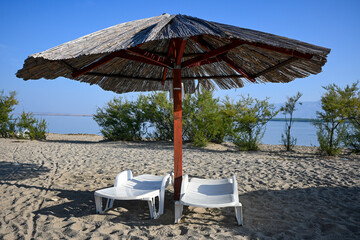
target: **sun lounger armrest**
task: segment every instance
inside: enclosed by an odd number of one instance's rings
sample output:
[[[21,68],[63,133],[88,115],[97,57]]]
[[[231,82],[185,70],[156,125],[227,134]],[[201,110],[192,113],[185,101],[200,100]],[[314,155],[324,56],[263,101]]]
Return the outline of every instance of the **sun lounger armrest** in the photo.
[[[173,178],[174,174],[172,170],[171,172],[170,172],[166,175],[164,177],[162,181],[162,188],[164,185],[165,189],[168,185],[173,184]]]
[[[167,186],[171,184],[172,180],[172,172],[171,172],[163,177],[160,189],[160,193],[158,197],[159,197],[159,211],[157,212],[155,212],[155,217],[153,218],[158,218],[162,213],[163,215],[164,210],[165,196],[165,190]]]
[[[126,170],[122,172],[117,175],[116,177],[114,187],[119,186],[124,183],[133,178],[131,170]]]
[[[233,188],[233,199],[235,203],[238,203],[239,202],[238,189],[237,181],[235,175],[232,176]]]
[[[171,184],[171,173],[170,173],[166,175],[165,175],[162,180],[161,186],[161,190],[166,188],[167,186]]]
[[[174,172],[172,171],[168,174],[170,174],[170,184],[174,185]]]

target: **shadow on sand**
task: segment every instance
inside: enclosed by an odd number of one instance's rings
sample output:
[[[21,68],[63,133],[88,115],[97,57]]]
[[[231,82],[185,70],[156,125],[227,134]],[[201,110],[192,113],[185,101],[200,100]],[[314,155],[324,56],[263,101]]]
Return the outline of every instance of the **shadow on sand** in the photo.
[[[185,234],[189,231],[189,226],[205,229],[217,224],[222,229],[226,229],[235,235],[248,236],[252,238],[287,238],[314,239],[330,236],[334,239],[354,239],[360,236],[360,228],[358,224],[360,220],[360,187],[318,187],[314,188],[280,190],[262,190],[244,193],[238,196],[243,205],[244,221],[244,226],[240,227],[236,225],[234,208],[214,209],[185,208],[181,224],[176,225],[176,229],[180,231],[180,235]],[[103,215],[104,221],[123,224],[132,227],[141,227],[167,225],[173,225],[174,213],[173,192],[166,191],[165,213],[158,219],[149,219],[149,211],[146,201],[115,201],[114,208]],[[33,214],[50,215],[65,219],[72,217],[79,218],[95,214],[95,205],[92,191],[81,191],[61,189],[45,189],[57,192],[57,197],[70,200],[64,203],[42,208]],[[44,191],[44,188],[20,184],[2,183],[8,185],[25,188],[37,188]]]
[[[0,162],[0,181],[15,181],[22,180],[30,178],[35,178],[39,176],[48,172],[49,172],[49,169],[41,165],[31,164],[26,163],[8,162]]]

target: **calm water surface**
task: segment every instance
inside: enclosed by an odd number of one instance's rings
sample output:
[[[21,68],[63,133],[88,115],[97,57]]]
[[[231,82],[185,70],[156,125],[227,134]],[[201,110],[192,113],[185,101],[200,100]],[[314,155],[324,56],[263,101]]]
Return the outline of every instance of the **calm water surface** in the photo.
[[[92,118],[91,116],[35,116],[38,118],[42,118],[46,120],[48,124],[48,131],[54,133],[66,134],[73,133],[100,134],[100,129],[96,122]],[[309,122],[294,122],[292,129],[292,135],[298,140],[296,145],[311,146],[318,146],[318,144],[315,127]],[[265,134],[262,140],[263,144],[275,144],[273,145],[281,144],[281,134],[283,133],[285,126],[285,122],[281,121],[270,121],[267,125]]]
[[[292,136],[297,139],[296,145],[307,146],[319,146],[316,133],[316,129],[311,122],[294,122],[291,131]],[[266,144],[281,144],[281,136],[284,132],[285,126],[285,121],[270,121],[267,125],[266,130],[262,142]]]
[[[92,116],[49,116],[45,115],[47,116],[37,116],[37,118],[40,118],[45,119],[48,125],[48,131],[52,133],[66,134],[73,133],[99,134],[100,136],[100,129],[97,123],[93,120]]]

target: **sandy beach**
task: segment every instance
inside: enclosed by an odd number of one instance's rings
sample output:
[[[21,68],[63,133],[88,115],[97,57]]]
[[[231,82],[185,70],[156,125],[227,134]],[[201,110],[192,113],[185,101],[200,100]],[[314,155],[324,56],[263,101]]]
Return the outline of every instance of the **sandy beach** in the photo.
[[[185,208],[182,222],[174,225],[173,187],[168,187],[166,193],[165,212],[158,220],[149,219],[148,203],[141,201],[116,201],[115,208],[103,214],[95,214],[94,191],[113,185],[116,174],[130,168],[134,175],[145,174],[164,175],[173,169],[173,145],[169,142],[105,142],[101,136],[91,135],[71,135],[49,134],[46,141],[37,141],[6,139],[0,138],[0,200],[1,204],[0,219],[0,239],[194,239],[360,239],[360,156],[346,153],[334,158],[320,156],[315,147],[296,147],[294,152],[284,152],[282,146],[262,145],[259,152],[238,152],[229,144],[216,145],[212,144],[205,148],[196,148],[185,143],[183,153],[183,168],[185,174],[205,178],[228,178],[234,173],[237,177],[240,201],[243,205],[244,226],[237,226],[233,208],[217,209]]]

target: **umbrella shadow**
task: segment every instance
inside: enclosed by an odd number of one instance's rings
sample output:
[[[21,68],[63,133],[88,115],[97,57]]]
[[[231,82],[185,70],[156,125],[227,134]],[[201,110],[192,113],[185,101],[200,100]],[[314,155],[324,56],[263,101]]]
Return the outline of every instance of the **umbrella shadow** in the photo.
[[[30,178],[35,178],[50,171],[48,168],[41,165],[26,163],[11,162],[1,161],[0,164],[0,181],[13,181],[24,180]]]

